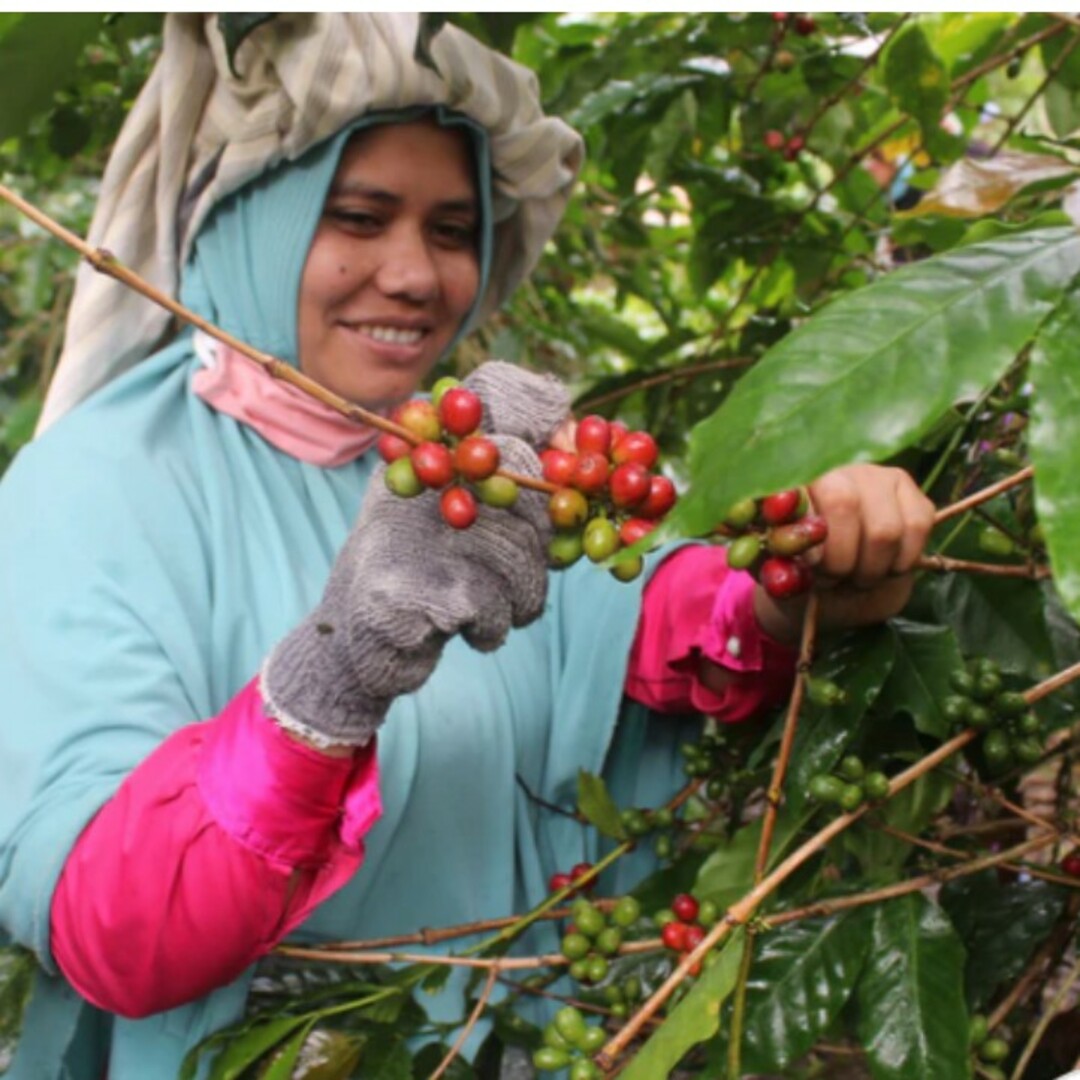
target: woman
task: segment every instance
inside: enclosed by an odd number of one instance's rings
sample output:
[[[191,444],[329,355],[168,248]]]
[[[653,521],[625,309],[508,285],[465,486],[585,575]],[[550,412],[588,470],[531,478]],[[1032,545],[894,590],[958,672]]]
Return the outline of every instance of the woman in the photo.
[[[0,925],[43,965],[12,1076],[174,1077],[186,1050],[242,1013],[256,960],[287,934],[304,941],[377,936],[523,911],[542,898],[549,873],[595,856],[594,839],[546,805],[572,806],[578,768],[604,773],[621,803],[652,806],[673,793],[682,721],[644,722],[644,711],[622,708],[624,691],[650,709],[700,709],[737,721],[786,690],[801,610],[769,601],[745,575],[728,573],[718,549],[689,547],[653,564],[648,578],[626,586],[587,566],[547,577],[544,501],[531,493],[458,535],[443,527],[430,499],[398,500],[380,482],[370,432],[356,429],[190,329],[147,357],[164,328],[160,315],[96,278],[80,282],[44,434],[21,455],[0,486],[0,602],[17,616],[0,629],[0,681],[7,689],[0,792]],[[231,77],[211,18],[169,17],[163,59],[113,155],[93,233],[100,244],[180,294],[186,305],[356,402],[382,410],[413,394],[438,358],[528,272],[557,221],[581,156],[578,138],[541,114],[530,75],[449,27],[434,40],[435,73],[414,60],[416,17],[393,15],[282,16],[252,34]],[[821,563],[830,618],[842,626],[887,617],[902,606],[933,512],[906,476],[861,466],[823,477],[811,493],[833,529]],[[495,363],[471,376],[506,461],[526,473],[568,409],[560,384]],[[443,1020],[460,1016],[460,982],[423,1004]]]

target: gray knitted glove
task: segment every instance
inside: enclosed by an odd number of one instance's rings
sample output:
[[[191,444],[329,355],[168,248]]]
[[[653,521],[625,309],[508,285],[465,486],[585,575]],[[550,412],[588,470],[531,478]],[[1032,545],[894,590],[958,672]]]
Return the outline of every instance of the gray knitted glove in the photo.
[[[415,690],[428,679],[448,638],[459,632],[474,648],[490,652],[503,642],[510,628],[527,625],[542,613],[547,591],[547,545],[551,535],[546,495],[522,488],[512,509],[480,507],[477,520],[468,530],[453,530],[441,517],[438,492],[427,492],[408,500],[387,490],[381,467],[373,476],[357,522],[333,568],[318,607],[271,652],[262,672],[262,691],[268,710],[283,726],[319,743],[360,745],[369,741],[395,697]],[[499,362],[500,371],[483,375],[480,389],[491,412],[513,430],[542,440],[565,418],[567,399],[552,392],[548,380]],[[539,478],[542,469],[535,453],[522,439],[502,434],[491,436],[499,447],[503,468]],[[527,409],[531,383],[536,391],[537,411]]]
[[[491,360],[480,366],[464,380],[464,385],[478,395],[484,404],[483,430],[512,435],[527,442],[535,451],[545,448],[551,435],[570,413],[570,397],[565,385],[554,376],[531,373],[505,361]]]

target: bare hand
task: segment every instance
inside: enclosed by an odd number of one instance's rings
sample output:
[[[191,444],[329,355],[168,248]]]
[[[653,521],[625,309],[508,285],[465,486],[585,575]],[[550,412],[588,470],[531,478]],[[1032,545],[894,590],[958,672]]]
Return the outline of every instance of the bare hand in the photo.
[[[935,508],[907,472],[897,468],[860,464],[833,469],[808,487],[814,511],[826,520],[829,532],[825,543],[814,552],[814,587],[821,599],[819,626],[826,628],[847,628],[874,624],[899,613],[909,599],[914,583],[913,569],[933,528]],[[755,610],[761,627],[779,641],[792,642],[798,639],[807,597],[781,601],[773,600],[759,585],[755,595]]]

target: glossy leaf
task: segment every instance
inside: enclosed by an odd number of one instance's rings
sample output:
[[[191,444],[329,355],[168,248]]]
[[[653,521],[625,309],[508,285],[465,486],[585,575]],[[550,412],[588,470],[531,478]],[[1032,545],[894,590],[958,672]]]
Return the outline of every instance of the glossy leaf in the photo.
[[[940,900],[967,948],[965,979],[967,999],[972,1009],[981,1008],[992,998],[997,987],[1011,986],[1024,970],[1035,950],[1048,935],[1064,910],[1065,894],[1060,887],[1037,881],[1001,881],[993,870],[949,882],[941,889]]]
[[[272,1060],[260,1080],[293,1080],[299,1058],[310,1035],[315,1022],[313,1019],[288,1039]]]
[[[1037,230],[938,256],[898,270],[881,281],[830,304],[774,347],[738,383],[719,410],[693,430],[690,455],[691,487],[670,516],[687,534],[708,532],[735,500],[807,482],[832,467],[855,460],[882,460],[927,432],[955,401],[975,397],[998,379],[1057,303],[1058,295],[1080,268],[1080,237],[1072,230]]]
[[[294,1038],[299,1034],[301,1044],[313,1021],[307,1016],[285,1016],[251,1027],[246,1031],[231,1038],[226,1042],[224,1050],[215,1058],[209,1073],[209,1080],[237,1080],[249,1068],[286,1039]]]
[[[911,715],[918,731],[943,739],[949,734],[949,723],[942,714],[940,703],[953,692],[949,681],[952,672],[963,665],[963,659],[955,635],[948,627],[923,624],[897,618],[891,624],[895,645],[893,669],[881,695],[881,705],[887,711],[895,712],[902,711]]]
[[[1080,488],[1077,483],[1077,448],[1080,444],[1080,372],[1077,365],[1077,356],[1080,349],[1080,313],[1076,310],[1080,293],[1075,289],[1064,294],[1052,317],[1044,325],[1032,349],[1031,376],[1036,388],[1030,435],[1031,459],[1036,471],[1036,511],[1044,531],[1053,569],[1056,588],[1073,617],[1080,618]]]
[[[704,969],[685,998],[665,1019],[663,1023],[649,1038],[620,1076],[625,1080],[654,1080],[671,1075],[676,1065],[691,1048],[713,1037],[719,1028],[722,1005],[734,988],[744,947],[744,932],[740,927],[723,947],[718,960]]]
[[[875,1080],[963,1080],[971,1075],[968,1041],[968,1015],[963,993],[964,948],[946,915],[919,893],[878,905],[874,910],[871,943],[857,989],[858,1030]]]
[[[0,141],[23,134],[36,114],[50,107],[55,94],[71,82],[79,53],[101,28],[103,15],[85,12],[57,18],[53,13],[29,13],[10,16],[5,31],[0,36],[0,135]]]
[[[830,1026],[851,995],[870,946],[871,919],[869,910],[856,909],[830,918],[805,920],[780,927],[758,937],[748,984],[742,1060],[744,1069],[756,1073],[780,1072],[805,1053]]]
[[[583,770],[579,770],[578,779],[578,808],[588,821],[592,823],[601,834],[620,840],[626,838],[626,831],[621,822],[619,808],[610,794],[602,778]]]

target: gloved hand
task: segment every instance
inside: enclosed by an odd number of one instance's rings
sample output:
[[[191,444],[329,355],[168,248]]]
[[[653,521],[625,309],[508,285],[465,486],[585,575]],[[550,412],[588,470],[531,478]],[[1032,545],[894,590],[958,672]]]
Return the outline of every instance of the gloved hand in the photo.
[[[447,640],[458,632],[481,652],[498,648],[511,627],[525,626],[543,612],[547,588],[547,544],[551,535],[546,495],[523,488],[511,509],[480,507],[477,520],[468,530],[451,529],[440,516],[438,492],[429,491],[407,500],[386,489],[381,466],[373,475],[357,521],[331,571],[322,600],[315,610],[273,649],[262,670],[262,693],[269,712],[285,727],[327,744],[363,745],[371,738],[395,697],[416,690],[429,677]],[[466,381],[485,401],[485,430],[499,447],[503,468],[539,478],[542,470],[536,452],[569,412],[569,397],[562,383],[500,362],[489,362]]]

